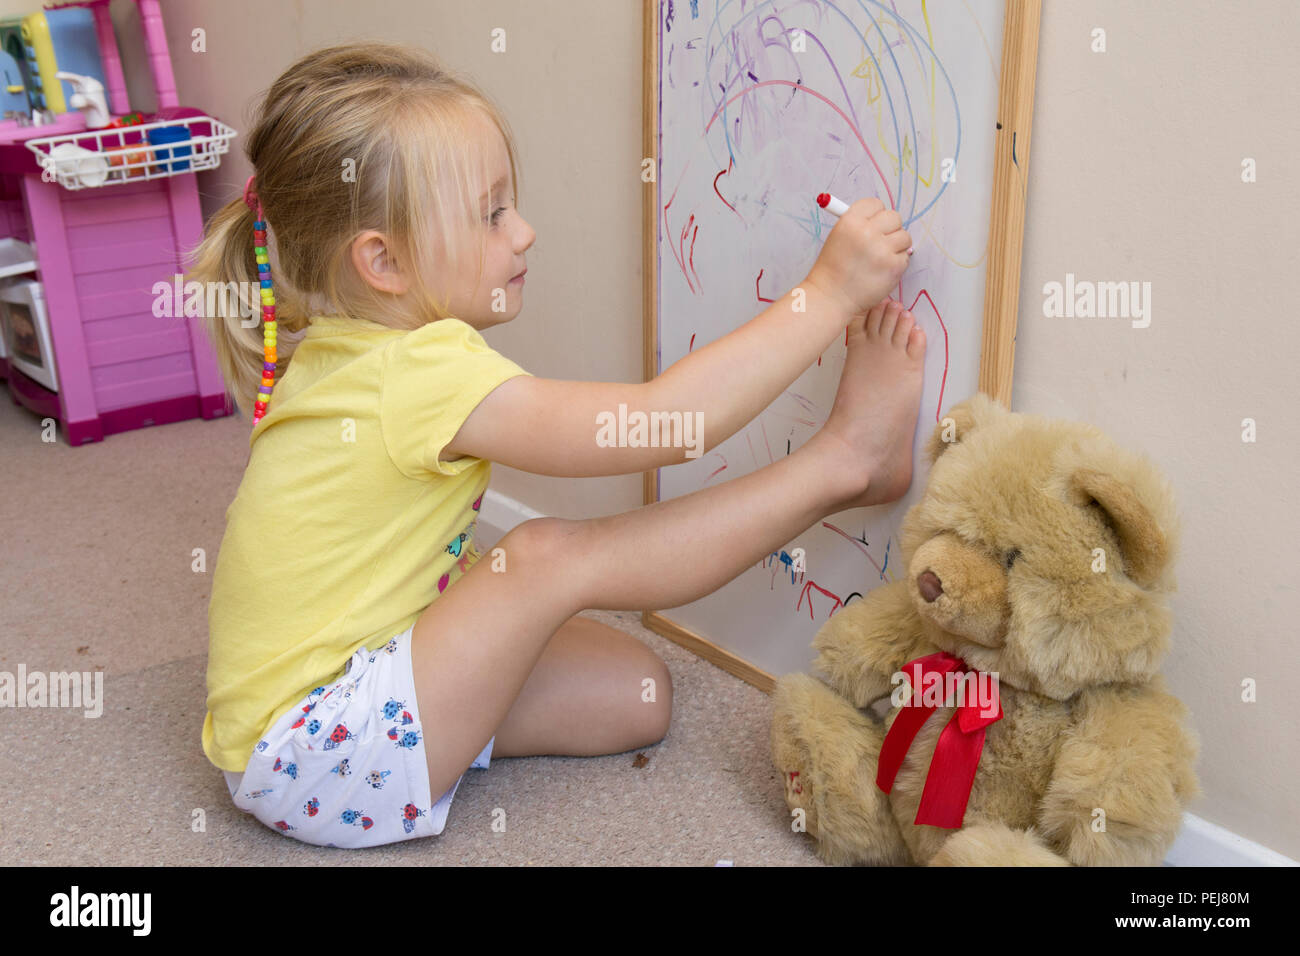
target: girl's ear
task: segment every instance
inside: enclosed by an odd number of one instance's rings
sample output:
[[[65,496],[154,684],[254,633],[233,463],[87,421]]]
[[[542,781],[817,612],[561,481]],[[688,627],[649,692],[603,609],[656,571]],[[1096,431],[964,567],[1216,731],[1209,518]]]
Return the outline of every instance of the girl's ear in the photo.
[[[984,423],[1011,413],[997,402],[981,392],[977,392],[970,398],[952,407],[942,415],[927,441],[924,452],[932,466],[950,445],[963,441],[967,434]]]
[[[386,237],[380,232],[371,230],[362,233],[354,239],[350,247],[351,261],[356,273],[365,283],[378,290],[401,295],[407,291],[409,283],[392,254]]]

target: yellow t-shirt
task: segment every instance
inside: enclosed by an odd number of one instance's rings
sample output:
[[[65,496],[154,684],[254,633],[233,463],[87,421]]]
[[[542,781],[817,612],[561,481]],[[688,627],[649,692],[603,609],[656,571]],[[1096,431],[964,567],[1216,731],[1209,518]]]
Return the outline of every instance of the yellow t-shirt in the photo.
[[[352,655],[363,646],[373,650],[413,624],[425,608],[479,558],[472,544],[478,510],[491,476],[491,461],[468,456],[440,463],[438,456],[481,400],[506,379],[529,372],[490,348],[476,329],[458,318],[444,318],[410,332],[344,316],[316,316],[273,392],[267,413],[250,434],[250,457],[236,496],[226,512],[227,523],[215,569],[209,612],[210,641],[202,745],[209,760],[224,771],[243,772],[258,740],[285,711],[314,688],[338,679]]]

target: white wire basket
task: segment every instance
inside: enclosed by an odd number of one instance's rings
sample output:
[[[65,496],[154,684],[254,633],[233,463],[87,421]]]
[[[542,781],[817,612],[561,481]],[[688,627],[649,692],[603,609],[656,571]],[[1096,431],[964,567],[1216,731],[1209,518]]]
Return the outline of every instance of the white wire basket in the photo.
[[[64,188],[71,190],[140,182],[217,168],[237,131],[212,117],[193,116],[157,122],[107,129],[86,130],[29,140],[24,144],[34,153],[44,172],[43,176],[57,180]],[[167,142],[148,142],[151,131],[180,128],[188,136]]]

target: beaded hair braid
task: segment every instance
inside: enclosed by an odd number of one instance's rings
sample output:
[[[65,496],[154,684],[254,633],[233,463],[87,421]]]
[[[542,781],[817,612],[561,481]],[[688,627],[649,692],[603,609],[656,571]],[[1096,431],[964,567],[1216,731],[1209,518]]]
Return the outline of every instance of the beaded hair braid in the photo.
[[[249,177],[244,190],[243,198],[248,207],[255,212],[254,233],[254,248],[260,284],[264,330],[264,351],[263,376],[259,387],[252,420],[254,427],[265,414],[275,382],[276,362],[276,314],[267,243],[266,223],[260,200],[253,189],[255,173]]]

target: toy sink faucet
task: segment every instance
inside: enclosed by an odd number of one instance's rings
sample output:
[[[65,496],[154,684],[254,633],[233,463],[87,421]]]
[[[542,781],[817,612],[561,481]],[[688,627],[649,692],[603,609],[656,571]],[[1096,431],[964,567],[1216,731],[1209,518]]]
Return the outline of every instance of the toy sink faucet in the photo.
[[[73,86],[73,93],[69,101],[69,105],[84,112],[87,129],[102,128],[109,123],[109,113],[103,84],[93,77],[61,70],[55,74],[59,79],[69,81]]]

